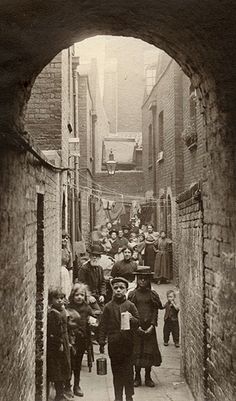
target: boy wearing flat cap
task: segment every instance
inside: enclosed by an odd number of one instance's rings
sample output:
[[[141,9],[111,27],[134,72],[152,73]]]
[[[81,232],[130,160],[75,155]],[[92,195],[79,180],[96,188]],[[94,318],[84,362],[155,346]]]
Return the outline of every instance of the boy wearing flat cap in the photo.
[[[133,377],[133,339],[135,331],[139,325],[139,317],[137,309],[133,303],[126,299],[126,294],[129,284],[127,280],[121,277],[116,277],[111,280],[111,284],[113,289],[113,297],[111,301],[105,305],[99,328],[99,338],[100,352],[104,354],[104,348],[106,337],[108,337],[108,353],[111,360],[111,366],[113,377],[113,381],[115,397],[115,401],[123,401],[123,388],[125,391],[126,401],[132,401],[134,392]],[[121,320],[124,312],[128,320],[128,326],[124,329],[121,324]]]

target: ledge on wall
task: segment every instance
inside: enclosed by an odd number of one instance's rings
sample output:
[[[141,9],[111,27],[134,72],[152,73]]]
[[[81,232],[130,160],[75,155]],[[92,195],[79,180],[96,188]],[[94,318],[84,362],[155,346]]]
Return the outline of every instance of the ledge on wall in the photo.
[[[200,181],[191,185],[190,188],[178,195],[176,199],[176,203],[179,204],[186,201],[187,200],[191,199],[195,202],[199,202],[201,199],[201,183]]]
[[[163,151],[159,151],[161,152],[158,152],[156,163],[158,163],[163,160],[164,160],[164,155]]]
[[[196,149],[197,145],[197,133],[195,128],[193,125],[189,124],[190,125],[186,128],[184,130],[181,135],[182,138],[186,146],[189,150],[193,150]]]

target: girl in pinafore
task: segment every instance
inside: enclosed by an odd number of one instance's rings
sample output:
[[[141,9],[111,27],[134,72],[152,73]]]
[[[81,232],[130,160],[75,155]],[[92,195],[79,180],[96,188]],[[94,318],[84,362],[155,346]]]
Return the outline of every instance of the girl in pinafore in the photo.
[[[49,289],[48,303],[49,301],[49,308],[47,322],[47,386],[48,384],[47,392],[49,396],[49,382],[54,382],[56,393],[55,401],[65,401],[64,394],[66,391],[65,384],[70,378],[71,374],[69,341],[67,327],[67,316],[64,305],[65,295],[60,288]]]
[[[70,294],[69,299],[69,304],[67,307],[67,311],[69,315],[68,322],[69,337],[71,346],[71,354],[72,370],[74,374],[74,395],[82,397],[83,396],[83,392],[80,386],[80,375],[83,356],[88,345],[91,340],[90,335],[89,320],[89,316],[96,317],[96,312],[89,306],[87,302],[90,295],[87,285],[80,283],[76,283],[73,287]],[[67,390],[70,395],[72,395],[72,392],[70,388],[70,380],[67,383]],[[100,314],[100,310],[96,311]]]
[[[128,299],[136,305],[140,319],[140,325],[134,337],[134,357],[135,373],[134,386],[137,387],[141,385],[141,369],[145,367],[145,385],[149,387],[154,387],[155,385],[151,377],[151,370],[152,366],[160,366],[162,361],[162,360],[157,341],[156,330],[158,315],[158,309],[162,309],[162,305],[159,296],[155,291],[151,289],[151,278],[153,274],[149,266],[140,266],[134,274],[137,275],[137,288],[133,291],[129,293]]]

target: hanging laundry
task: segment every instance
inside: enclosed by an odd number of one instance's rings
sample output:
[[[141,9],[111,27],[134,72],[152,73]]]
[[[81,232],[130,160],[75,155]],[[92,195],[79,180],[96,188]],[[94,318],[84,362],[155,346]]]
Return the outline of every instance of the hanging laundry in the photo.
[[[102,199],[103,209],[106,210],[107,210],[109,205],[109,201],[107,199],[103,198]]]
[[[130,218],[136,218],[136,216],[140,215],[141,211],[141,207],[139,201],[135,200],[132,201],[132,202],[130,214]]]
[[[115,207],[116,203],[117,202],[109,200],[108,202],[108,206],[107,209],[110,210],[111,210]]]
[[[98,212],[99,212],[99,211],[103,205],[101,198],[97,197],[96,199],[95,206],[95,211]]]

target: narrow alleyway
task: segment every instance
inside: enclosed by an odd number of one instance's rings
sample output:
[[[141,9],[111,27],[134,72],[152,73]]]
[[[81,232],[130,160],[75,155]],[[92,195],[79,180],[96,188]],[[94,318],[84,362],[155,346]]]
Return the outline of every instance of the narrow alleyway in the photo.
[[[153,373],[152,376],[156,386],[155,388],[148,388],[144,386],[135,389],[134,401],[150,401],[154,399],[157,401],[193,401],[193,398],[188,387],[180,373],[180,360],[181,348],[176,349],[171,339],[168,347],[164,347],[162,337],[164,311],[160,311],[159,318],[158,335],[158,339],[163,361],[161,367],[153,369]],[[83,400],[86,401],[113,401],[114,399],[111,370],[109,365],[108,368],[108,374],[105,376],[97,376],[96,371],[96,361],[90,374],[86,365],[86,357],[83,362],[81,386],[85,394]],[[170,285],[154,285],[157,292],[158,292],[163,303],[166,298],[166,291],[174,286]],[[97,347],[95,350],[95,361],[99,355]],[[80,397],[75,397],[75,401],[79,401]]]

